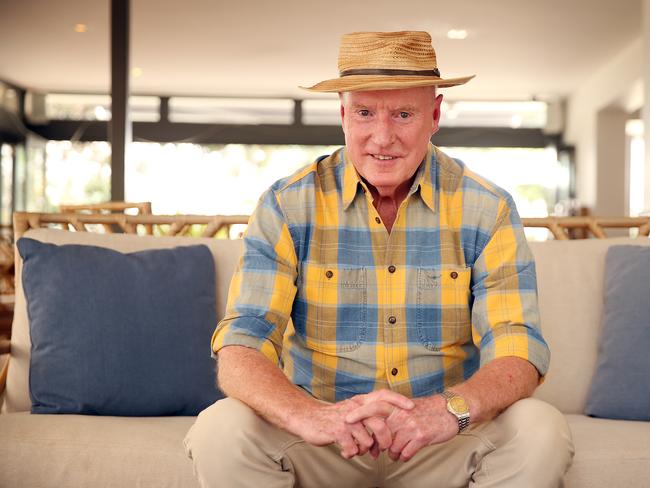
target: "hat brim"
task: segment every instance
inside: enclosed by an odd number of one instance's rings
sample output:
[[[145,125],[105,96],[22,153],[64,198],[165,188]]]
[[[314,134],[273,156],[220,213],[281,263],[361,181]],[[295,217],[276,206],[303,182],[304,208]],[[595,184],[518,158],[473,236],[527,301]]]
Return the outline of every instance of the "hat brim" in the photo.
[[[415,87],[435,86],[442,88],[446,88],[461,85],[472,79],[475,75],[463,77],[444,79],[428,76],[405,76],[353,75],[323,81],[310,87],[298,87],[305,90],[319,92],[337,92],[360,91],[392,89],[399,89]]]

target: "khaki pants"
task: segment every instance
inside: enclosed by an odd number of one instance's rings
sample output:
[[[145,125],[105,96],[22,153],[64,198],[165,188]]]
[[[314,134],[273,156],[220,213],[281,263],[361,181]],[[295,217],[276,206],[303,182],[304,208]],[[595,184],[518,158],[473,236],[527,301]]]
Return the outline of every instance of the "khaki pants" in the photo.
[[[379,487],[514,487],[521,488],[562,486],[562,476],[570,465],[573,455],[571,435],[563,415],[553,407],[537,399],[525,399],[515,403],[494,420],[475,425],[446,443],[426,447],[408,462],[392,461],[384,451],[376,461],[369,454],[348,460],[341,458],[337,446],[315,447],[265,421],[244,404],[235,399],[223,399],[200,413],[184,442],[187,454],[193,459],[195,472],[202,487],[251,488],[321,487],[352,488]]]

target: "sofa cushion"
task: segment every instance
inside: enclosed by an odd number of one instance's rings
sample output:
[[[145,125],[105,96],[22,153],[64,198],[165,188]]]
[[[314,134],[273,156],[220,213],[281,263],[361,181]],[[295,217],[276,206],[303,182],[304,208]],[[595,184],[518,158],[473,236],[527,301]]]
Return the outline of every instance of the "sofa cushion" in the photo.
[[[23,412],[0,416],[0,487],[40,487],[51,486],[71,488],[100,487],[108,488],[141,487],[174,488],[198,488],[199,484],[193,474],[192,462],[184,452],[183,439],[194,421],[195,417],[148,417],[144,418],[72,415],[34,415]]]
[[[650,422],[598,419],[580,415],[566,415],[572,433],[575,449],[575,456],[571,467],[565,477],[565,484],[567,488],[577,487],[602,488],[647,486],[648,470],[650,463]]]
[[[48,228],[27,230],[24,236],[44,242],[59,244],[84,244],[104,247],[125,253],[148,249],[161,249],[200,244],[205,244],[210,248],[215,262],[216,284],[216,308],[217,318],[223,317],[228,289],[233,272],[243,248],[243,241],[211,238],[145,236],[123,234],[105,234],[86,232],[72,232]],[[31,407],[29,392],[29,367],[31,347],[26,303],[21,283],[22,267],[22,260],[16,250],[16,293],[11,342],[11,353],[4,402],[2,408],[3,413],[29,411]]]
[[[30,367],[30,391],[33,413],[72,413],[143,416],[164,415],[195,415],[221,397],[215,385],[214,367],[208,344],[216,319],[214,300],[214,263],[210,251],[204,245],[186,246],[170,249],[148,250],[125,254],[101,247],[84,245],[54,245],[23,237],[16,243],[23,262],[22,283],[27,300],[32,344]]]
[[[623,244],[650,245],[650,238],[608,238],[564,241],[530,242],[530,246],[535,258],[538,281],[540,315],[542,332],[551,350],[551,362],[545,381],[535,392],[535,396],[552,404],[565,413],[583,413],[587,395],[596,364],[601,323],[605,255],[610,246]]]
[[[590,388],[585,411],[588,415],[616,419],[641,420],[650,420],[650,355],[648,351],[650,344],[650,283],[647,279],[650,275],[650,248],[638,246],[614,246],[609,249],[606,257],[604,291],[604,305],[599,353],[596,371]]]
[[[117,417],[94,417],[75,415],[32,415],[23,412],[0,416],[0,486],[62,486],[73,488],[96,486],[121,488],[126,486],[187,487],[198,487],[198,483],[192,474],[192,462],[184,453],[182,441],[195,419],[191,417],[139,418]],[[599,419],[578,415],[568,415],[567,420],[571,429],[576,450],[573,464],[565,478],[565,487],[610,488],[620,486],[640,486],[640,480],[647,479],[647,468],[650,461],[650,423]]]

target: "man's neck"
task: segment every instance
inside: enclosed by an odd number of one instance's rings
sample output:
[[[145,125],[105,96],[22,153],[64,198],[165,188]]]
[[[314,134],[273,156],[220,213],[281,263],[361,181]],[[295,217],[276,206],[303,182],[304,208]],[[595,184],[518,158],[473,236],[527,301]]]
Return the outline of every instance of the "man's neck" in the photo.
[[[413,177],[395,188],[387,190],[383,188],[379,189],[370,184],[366,181],[368,187],[373,198],[373,204],[389,233],[391,232],[393,224],[397,218],[398,211],[401,204],[407,196],[411,188],[415,175]]]

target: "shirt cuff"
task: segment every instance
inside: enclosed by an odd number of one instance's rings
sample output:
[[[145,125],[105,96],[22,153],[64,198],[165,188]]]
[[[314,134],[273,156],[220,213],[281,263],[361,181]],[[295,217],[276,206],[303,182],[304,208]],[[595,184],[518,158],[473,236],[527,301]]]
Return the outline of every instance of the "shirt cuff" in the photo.
[[[281,352],[281,346],[275,345],[266,335],[262,336],[255,335],[254,329],[267,331],[275,327],[266,321],[257,317],[238,317],[231,319],[225,319],[220,322],[212,337],[211,344],[212,356],[215,357],[219,350],[225,346],[236,345],[247,347],[258,350],[274,364],[279,364],[279,360]]]
[[[550,350],[538,330],[522,324],[503,323],[495,326],[482,338],[480,350],[480,363],[481,367],[493,360],[502,357],[517,357],[527,360],[537,369],[540,375],[540,385],[548,371],[550,360]]]

